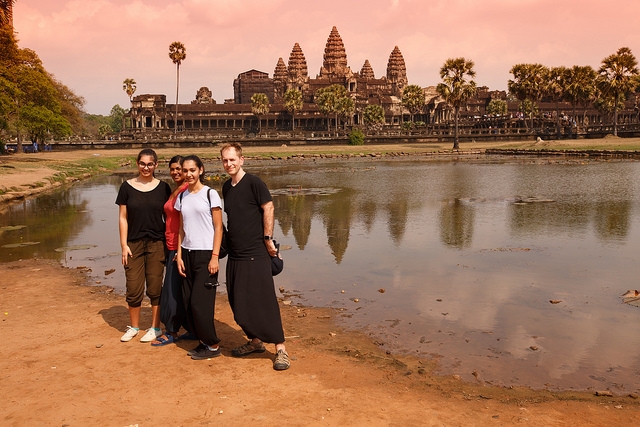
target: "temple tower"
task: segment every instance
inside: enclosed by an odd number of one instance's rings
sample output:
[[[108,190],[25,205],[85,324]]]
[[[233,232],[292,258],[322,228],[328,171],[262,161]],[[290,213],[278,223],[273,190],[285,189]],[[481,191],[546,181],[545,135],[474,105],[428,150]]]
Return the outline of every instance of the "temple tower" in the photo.
[[[367,79],[374,79],[375,75],[372,67],[370,64],[368,59],[366,59],[364,63],[360,72],[360,77]]]
[[[350,77],[352,73],[347,64],[347,57],[345,47],[336,27],[334,25],[327,40],[323,58],[323,66],[321,67],[319,76],[320,78],[339,77]]]
[[[287,68],[281,56],[278,60],[273,76],[274,90],[274,101],[277,103],[282,102],[285,93],[287,89],[287,81],[288,77]]]
[[[289,58],[288,66],[289,86],[301,90],[308,79],[308,68],[304,54],[299,44],[295,43]]]
[[[408,83],[405,61],[397,45],[395,47],[389,57],[387,68],[387,79],[391,83],[392,89],[392,95],[400,97],[402,96],[402,91]]]

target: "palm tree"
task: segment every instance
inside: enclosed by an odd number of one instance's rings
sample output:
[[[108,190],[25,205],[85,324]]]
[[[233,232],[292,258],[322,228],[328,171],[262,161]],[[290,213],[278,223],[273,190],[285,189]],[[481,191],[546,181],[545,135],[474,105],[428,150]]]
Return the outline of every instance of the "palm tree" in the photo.
[[[376,132],[381,129],[385,122],[384,110],[382,106],[377,104],[370,104],[365,107],[363,114],[363,118],[365,126],[371,131]]]
[[[533,130],[534,122],[534,114],[537,109],[537,105],[543,96],[545,87],[544,82],[549,69],[541,64],[517,64],[509,71],[515,78],[508,80],[508,91],[521,101],[524,111],[527,104],[527,100],[530,105],[530,111],[531,127]]]
[[[565,94],[567,89],[569,78],[569,70],[565,67],[561,66],[559,67],[552,67],[547,74],[546,91],[546,95],[556,103],[556,137],[559,139],[561,135],[560,108],[559,103],[566,98]]]
[[[576,105],[581,103],[584,107],[583,122],[584,124],[584,116],[586,113],[586,106],[595,99],[596,90],[595,81],[596,83],[597,73],[591,66],[573,66],[569,71],[566,89],[566,95],[567,99],[572,105],[572,114],[575,119],[576,115]]]
[[[176,90],[176,110],[174,128],[174,133],[178,134],[177,133],[178,125],[178,109],[179,77],[179,70],[181,62],[186,58],[186,49],[183,43],[176,41],[169,46],[169,56],[173,62],[176,66],[177,77]]]
[[[251,106],[252,112],[256,115],[258,119],[258,123],[259,127],[258,132],[259,134],[261,131],[261,116],[267,114],[269,111],[270,106],[269,105],[269,100],[267,95],[263,93],[254,93],[251,98]]]
[[[614,54],[603,59],[602,64],[599,70],[598,86],[605,97],[609,97],[613,99],[614,131],[614,136],[617,136],[618,111],[623,107],[626,93],[632,91],[637,82],[634,77],[640,73],[637,67],[638,63],[631,51],[628,47],[622,47]]]
[[[127,94],[129,97],[131,102],[133,94],[134,94],[137,88],[137,84],[135,80],[131,78],[128,78],[123,81],[123,89]]]
[[[338,102],[336,107],[336,111],[337,115],[343,119],[344,123],[343,129],[345,129],[347,124],[349,120],[353,115],[355,111],[355,103],[353,99],[349,96],[345,96],[338,99]]]
[[[417,85],[408,85],[403,89],[401,102],[403,106],[409,110],[411,116],[410,120],[413,125],[414,119],[414,115],[422,110],[425,104],[425,96],[423,91],[421,87]]]
[[[303,109],[303,100],[301,91],[297,89],[293,88],[286,91],[284,95],[284,106],[287,111],[292,115],[292,131],[296,130],[295,129],[295,114]]]
[[[326,115],[335,114],[336,132],[337,134],[338,120],[338,112],[341,107],[339,107],[342,98],[348,98],[349,96],[345,86],[338,84],[333,84],[333,85],[326,87],[317,90],[314,96],[314,100],[321,113]],[[327,120],[327,130],[330,131],[330,120]]]
[[[453,149],[459,149],[458,132],[459,112],[461,106],[465,104],[467,100],[475,95],[477,90],[475,81],[466,79],[475,77],[474,62],[463,57],[452,59],[448,59],[444,64],[440,70],[440,76],[443,82],[438,84],[436,89],[446,102],[454,108],[455,123],[454,134],[454,142]]]
[[[6,26],[12,26],[13,17],[13,6],[17,0],[0,0],[0,27]]]

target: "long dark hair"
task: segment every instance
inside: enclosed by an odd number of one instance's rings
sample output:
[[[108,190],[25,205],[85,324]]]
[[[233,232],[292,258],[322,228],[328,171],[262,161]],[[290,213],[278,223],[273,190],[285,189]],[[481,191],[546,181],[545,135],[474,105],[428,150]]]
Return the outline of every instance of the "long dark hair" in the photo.
[[[184,162],[189,161],[194,161],[196,165],[199,169],[202,169],[202,173],[200,174],[199,179],[201,183],[204,183],[205,170],[204,165],[201,159],[196,155],[190,155],[183,157],[180,163],[183,168],[183,166]]]

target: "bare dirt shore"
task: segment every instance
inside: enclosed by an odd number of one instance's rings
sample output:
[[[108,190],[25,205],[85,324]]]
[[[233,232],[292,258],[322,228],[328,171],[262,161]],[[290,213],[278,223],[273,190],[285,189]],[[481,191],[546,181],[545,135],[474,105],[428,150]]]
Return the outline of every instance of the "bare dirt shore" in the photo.
[[[0,305],[2,345],[0,367],[0,383],[4,392],[0,409],[0,424],[7,426],[41,425],[46,426],[131,426],[251,425],[259,422],[265,425],[386,425],[464,426],[505,425],[566,426],[637,425],[640,406],[632,397],[599,397],[589,394],[563,394],[462,383],[454,378],[432,376],[430,362],[395,357],[384,353],[364,335],[335,328],[333,311],[281,305],[289,352],[293,360],[291,369],[280,373],[272,369],[273,347],[263,354],[240,359],[230,357],[230,349],[244,342],[244,337],[233,320],[226,300],[221,295],[216,306],[217,329],[222,339],[223,356],[208,361],[193,361],[185,353],[197,344],[187,340],[158,349],[135,340],[123,344],[118,340],[129,320],[124,298],[104,288],[86,286],[82,272],[63,268],[52,261],[26,260],[1,265]],[[150,308],[143,308],[142,324],[149,324]]]
[[[266,353],[242,359],[231,358],[230,350],[246,340],[233,319],[224,295],[216,303],[217,330],[222,339],[223,356],[207,361],[192,361],[185,353],[197,344],[188,340],[157,349],[136,340],[122,344],[119,339],[129,321],[124,297],[105,288],[86,286],[88,280],[81,271],[65,269],[52,261],[34,259],[0,264],[0,329],[4,342],[0,347],[0,384],[3,390],[0,408],[0,425],[84,426],[88,425],[131,426],[251,425],[259,422],[265,425],[388,425],[464,426],[505,425],[566,426],[637,425],[640,415],[640,402],[637,396],[596,396],[592,393],[553,393],[548,391],[490,386],[480,379],[471,385],[454,378],[434,375],[434,362],[386,353],[366,335],[339,329],[333,319],[338,315],[333,310],[281,305],[288,350],[293,360],[291,369],[280,373],[272,370],[273,346]],[[10,162],[28,162],[1,175],[5,187],[26,186],[54,171],[42,166],[52,161],[70,162],[96,153],[74,152],[10,157]],[[143,307],[142,326],[149,325],[151,311]],[[136,150],[121,155],[135,155]]]

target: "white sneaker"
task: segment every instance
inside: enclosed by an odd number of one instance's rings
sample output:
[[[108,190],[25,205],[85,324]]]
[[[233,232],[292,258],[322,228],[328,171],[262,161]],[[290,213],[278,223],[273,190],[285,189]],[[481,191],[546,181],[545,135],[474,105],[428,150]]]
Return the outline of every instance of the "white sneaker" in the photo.
[[[127,329],[125,333],[121,338],[120,340],[123,342],[127,342],[129,341],[138,334],[139,330],[138,328],[134,328],[130,326],[127,326]]]
[[[140,340],[140,342],[145,343],[147,343],[156,340],[156,338],[162,335],[162,330],[159,328],[149,328],[145,334]]]

